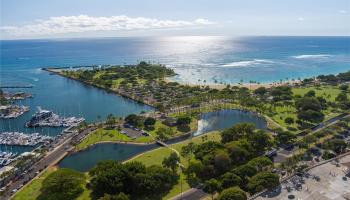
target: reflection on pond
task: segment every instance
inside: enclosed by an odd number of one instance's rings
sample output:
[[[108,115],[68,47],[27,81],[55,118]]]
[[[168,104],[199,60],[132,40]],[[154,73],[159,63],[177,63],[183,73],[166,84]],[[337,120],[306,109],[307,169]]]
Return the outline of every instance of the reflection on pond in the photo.
[[[240,110],[220,110],[218,111],[217,111],[201,114],[200,118],[198,122],[198,129],[194,134],[194,135],[198,135],[212,131],[217,130],[223,130],[223,129],[231,127],[236,124],[246,122],[255,124],[256,127],[260,129],[266,129],[266,121],[262,118],[255,114],[254,113]]]

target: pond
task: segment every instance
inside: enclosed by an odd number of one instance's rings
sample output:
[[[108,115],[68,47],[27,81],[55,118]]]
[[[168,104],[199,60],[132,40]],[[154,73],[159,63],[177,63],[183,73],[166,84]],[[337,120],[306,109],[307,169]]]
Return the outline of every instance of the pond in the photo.
[[[64,158],[59,164],[59,166],[65,168],[69,168],[84,172],[87,171],[96,165],[99,161],[108,160],[114,160],[123,161],[131,158],[136,155],[155,148],[160,147],[156,144],[144,145],[129,144],[109,143],[104,143],[95,145],[87,149],[70,155]],[[266,122],[264,119],[253,113],[239,110],[220,110],[216,111],[202,114],[198,123],[198,131],[195,132],[194,135],[198,135],[212,131],[217,130],[221,130],[232,126],[239,123],[246,122],[255,124],[257,128],[262,129],[266,129]],[[184,138],[178,139],[170,143],[179,142],[188,138]]]
[[[266,129],[267,125],[266,121],[261,117],[254,113],[246,111],[234,109],[227,109],[225,110],[220,110],[207,113],[201,114],[200,118],[198,122],[198,129],[194,134],[194,135],[198,135],[212,131],[219,130],[223,130],[223,129],[231,127],[236,124],[246,122],[255,124],[256,128],[262,129]]]
[[[59,167],[66,168],[70,168],[79,171],[85,172],[94,167],[99,162],[105,160],[116,160],[121,161],[126,160],[136,155],[149,150],[159,147],[157,144],[142,145],[132,144],[108,143],[101,143],[93,146],[85,150],[71,154],[63,159],[59,164]]]

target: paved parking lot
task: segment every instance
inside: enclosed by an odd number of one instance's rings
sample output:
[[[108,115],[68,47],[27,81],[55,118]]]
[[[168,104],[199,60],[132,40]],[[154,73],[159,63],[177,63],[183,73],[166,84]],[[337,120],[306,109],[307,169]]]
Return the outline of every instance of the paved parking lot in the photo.
[[[287,200],[289,195],[294,195],[294,199],[299,200],[344,200],[346,196],[350,196],[350,174],[345,180],[343,179],[346,173],[350,173],[350,155],[344,157],[339,160],[339,166],[334,162],[329,162],[320,166],[316,167],[308,171],[309,177],[303,177],[304,183],[300,184],[298,190],[295,186],[299,184],[293,184],[292,179],[287,182],[282,184],[280,189],[274,193],[267,193],[255,199],[260,200]],[[297,180],[294,180],[294,182],[301,183]],[[290,189],[290,192],[287,190]]]

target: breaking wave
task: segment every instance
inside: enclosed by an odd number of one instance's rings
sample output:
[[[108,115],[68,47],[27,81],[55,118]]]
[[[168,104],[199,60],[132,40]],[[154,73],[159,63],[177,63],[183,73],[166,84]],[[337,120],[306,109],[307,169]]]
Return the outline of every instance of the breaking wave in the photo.
[[[241,61],[233,62],[221,65],[223,67],[245,67],[255,65],[266,64],[270,64],[274,63],[274,62],[270,60],[260,59],[253,59],[255,60]]]
[[[307,55],[302,55],[292,56],[293,58],[300,59],[308,59],[323,58],[327,58],[331,56],[332,55],[326,54],[305,54]]]

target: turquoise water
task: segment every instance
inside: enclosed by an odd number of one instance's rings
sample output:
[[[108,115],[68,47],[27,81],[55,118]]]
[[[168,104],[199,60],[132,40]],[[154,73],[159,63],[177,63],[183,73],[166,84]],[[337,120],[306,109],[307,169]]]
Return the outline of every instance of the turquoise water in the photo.
[[[146,145],[122,144],[117,144],[109,143],[107,144],[98,144],[92,147],[87,149],[80,152],[74,153],[68,156],[62,160],[59,164],[60,167],[69,168],[74,169],[80,171],[87,171],[96,165],[99,161],[106,160],[116,160],[121,161],[126,160],[132,157],[145,151],[160,147],[156,144]],[[199,129],[194,135],[198,135],[209,132],[215,130],[221,130],[232,126],[238,123],[245,122],[253,123],[257,128],[262,129],[266,129],[266,122],[265,120],[250,112],[246,112],[238,110],[222,110],[206,113],[201,115],[198,123]],[[179,143],[179,140],[175,141]]]
[[[56,135],[61,129],[50,128],[40,129],[24,129],[24,122],[29,119],[35,111],[37,106],[54,111],[60,115],[71,116],[83,116],[90,122],[104,119],[110,113],[119,116],[125,116],[131,113],[137,113],[151,109],[150,107],[136,103],[132,101],[83,84],[44,72],[39,68],[51,66],[68,66],[102,64],[134,64],[141,60],[164,64],[173,68],[179,74],[173,79],[185,83],[195,83],[204,84],[203,79],[208,83],[231,83],[255,81],[264,82],[270,82],[295,78],[302,78],[315,76],[321,74],[337,73],[350,70],[350,37],[242,37],[238,38],[224,37],[171,37],[157,38],[148,37],[144,38],[116,38],[82,39],[32,40],[23,40],[1,41],[0,78],[0,85],[29,84],[35,88],[23,90],[34,94],[34,98],[17,103],[31,106],[31,111],[16,119],[6,120],[0,120],[0,132],[17,130],[29,133],[34,132],[50,135]]]

